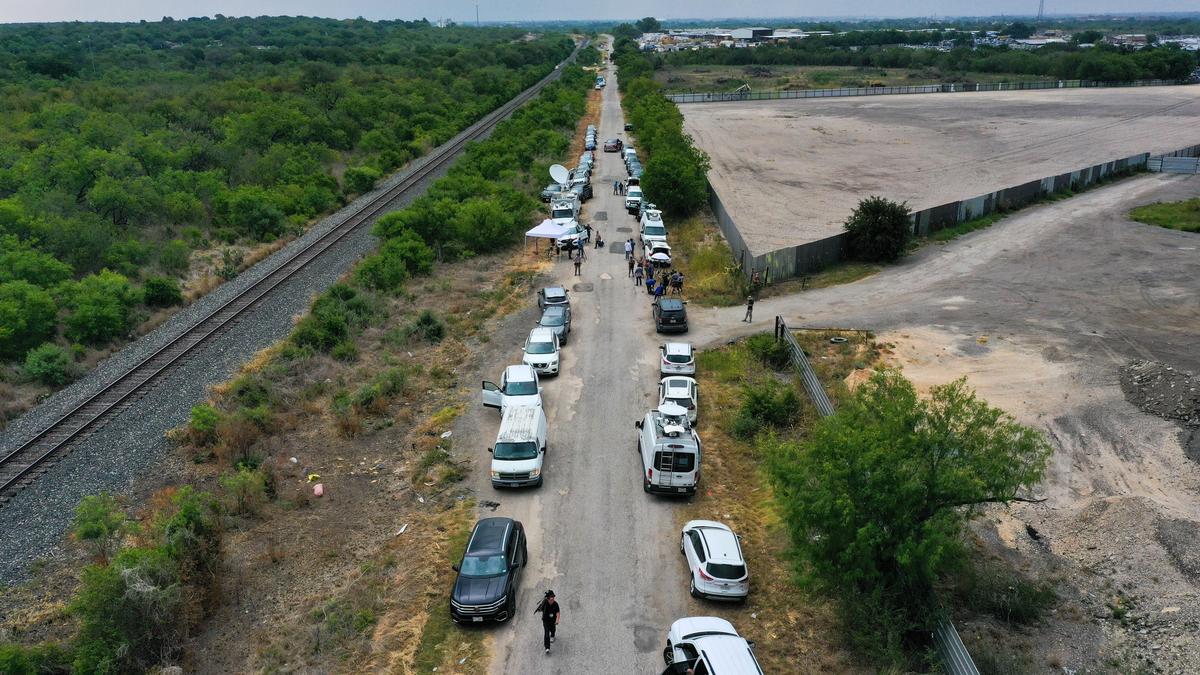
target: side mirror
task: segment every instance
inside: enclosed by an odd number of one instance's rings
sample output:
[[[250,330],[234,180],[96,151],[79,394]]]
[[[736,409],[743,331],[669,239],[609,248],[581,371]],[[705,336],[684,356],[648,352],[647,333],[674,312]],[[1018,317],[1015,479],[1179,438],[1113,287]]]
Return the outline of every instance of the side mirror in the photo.
[[[637,420],[639,421],[635,421],[635,427],[639,429],[643,429],[643,421],[641,420]]]
[[[752,649],[756,646],[756,642],[751,640],[747,640],[747,645]]]
[[[487,450],[489,453],[493,453],[494,452],[494,448],[492,447],[488,447]]]
[[[460,571],[460,566],[457,564],[453,564],[452,567],[453,570],[457,572]]]

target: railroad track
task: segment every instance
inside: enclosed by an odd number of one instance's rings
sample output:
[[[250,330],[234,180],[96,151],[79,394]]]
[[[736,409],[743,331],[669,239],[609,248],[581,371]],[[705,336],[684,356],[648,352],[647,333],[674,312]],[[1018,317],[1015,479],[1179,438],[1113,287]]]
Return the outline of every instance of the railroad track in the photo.
[[[560,77],[564,66],[572,62],[589,41],[584,41],[547,76],[483,118],[426,157],[398,183],[380,194],[325,233],[294,253],[276,268],[246,288],[88,398],[63,414],[55,421],[0,459],[0,506],[21,489],[32,483],[75,443],[89,436],[150,390],[159,379],[200,347],[231,328],[237,320],[284,283],[350,234],[365,225],[433,173],[455,159],[466,144],[486,134],[500,121],[539,93],[546,86]]]

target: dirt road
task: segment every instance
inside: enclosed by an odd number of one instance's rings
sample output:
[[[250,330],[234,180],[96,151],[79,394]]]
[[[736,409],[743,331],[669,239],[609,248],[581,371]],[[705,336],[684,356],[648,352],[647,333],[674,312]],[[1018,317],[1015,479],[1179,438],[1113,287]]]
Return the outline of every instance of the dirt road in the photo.
[[[543,488],[496,492],[489,483],[489,448],[500,422],[496,412],[474,404],[458,425],[456,447],[477,454],[474,474],[478,499],[500,502],[495,512],[481,507],[480,516],[505,515],[523,521],[529,536],[530,565],[525,573],[516,619],[492,629],[493,673],[594,673],[600,663],[604,672],[639,673],[661,670],[661,650],[671,622],[687,613],[687,585],[675,538],[675,503],[642,493],[633,422],[649,409],[657,383],[657,340],[650,321],[648,296],[628,279],[621,242],[632,235],[633,218],[623,209],[623,197],[612,194],[612,180],[627,176],[618,154],[598,152],[593,180],[596,196],[586,204],[583,218],[605,236],[605,249],[589,248],[580,278],[565,257],[554,264],[553,278],[571,290],[574,324],[568,345],[564,348],[562,374],[542,382],[550,432]],[[504,365],[520,362],[520,344],[536,319],[536,306],[506,323],[493,344],[511,346],[504,357],[494,363],[490,379],[496,379]],[[554,589],[564,609],[558,640],[550,657],[542,652],[540,620],[532,611],[547,588]],[[609,71],[599,126],[599,138],[625,137],[615,75]]]

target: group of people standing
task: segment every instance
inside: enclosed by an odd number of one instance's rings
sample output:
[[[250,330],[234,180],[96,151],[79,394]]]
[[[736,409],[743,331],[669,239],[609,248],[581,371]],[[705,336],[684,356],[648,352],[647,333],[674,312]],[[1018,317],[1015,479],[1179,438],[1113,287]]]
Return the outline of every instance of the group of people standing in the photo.
[[[627,188],[625,182],[618,180],[614,180],[613,187],[613,195],[625,195]]]

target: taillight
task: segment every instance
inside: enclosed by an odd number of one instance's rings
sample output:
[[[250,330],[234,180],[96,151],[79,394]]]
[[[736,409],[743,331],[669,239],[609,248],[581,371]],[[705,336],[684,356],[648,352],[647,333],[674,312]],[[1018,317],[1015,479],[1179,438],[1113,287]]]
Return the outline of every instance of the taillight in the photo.
[[[653,477],[653,470],[654,469],[651,468],[647,469],[647,479],[652,481]]]
[[[712,581],[715,579],[709,575],[705,572],[703,567],[700,568],[698,568],[698,572],[702,579],[706,581]]]

